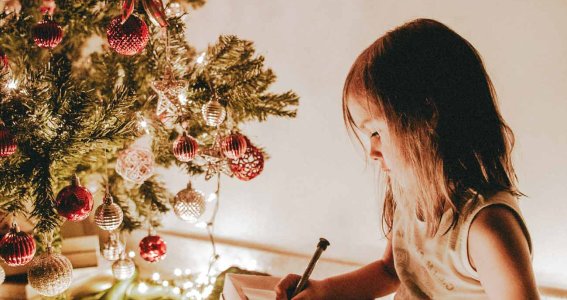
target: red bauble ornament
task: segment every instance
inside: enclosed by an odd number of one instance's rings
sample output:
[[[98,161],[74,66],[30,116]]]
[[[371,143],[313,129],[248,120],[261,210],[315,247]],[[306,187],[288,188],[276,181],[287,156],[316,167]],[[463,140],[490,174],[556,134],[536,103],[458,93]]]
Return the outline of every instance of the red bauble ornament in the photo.
[[[63,188],[57,195],[55,202],[55,206],[59,214],[70,221],[81,221],[87,218],[93,207],[93,200],[92,195],[86,187],[80,186],[78,177],[75,175],[72,180],[71,185]]]
[[[237,133],[233,133],[225,137],[224,137],[221,143],[221,148],[224,155],[228,158],[233,159],[237,159],[241,157],[246,151],[248,144],[245,137],[241,134]]]
[[[36,45],[42,48],[46,48],[51,49],[57,46],[61,41],[63,37],[63,30],[56,22],[52,20],[50,16],[46,14],[43,20],[37,23],[32,29],[32,33],[34,41]]]
[[[193,137],[188,135],[184,131],[183,135],[178,138],[173,144],[173,153],[175,157],[179,160],[183,162],[187,162],[192,160],[197,155],[198,147],[198,143]]]
[[[1,121],[0,122],[0,158],[7,157],[16,152],[17,146],[14,136],[10,133],[9,129],[3,125]]]
[[[140,256],[145,260],[152,263],[165,259],[167,250],[166,243],[159,235],[152,235],[150,234],[141,240],[139,244],[140,252]]]
[[[128,55],[134,55],[140,53],[145,47],[149,39],[149,31],[145,22],[139,18],[131,14],[126,21],[122,25],[122,16],[115,17],[110,23],[107,28],[107,37],[111,48],[119,54]]]
[[[264,157],[262,151],[252,145],[248,139],[246,139],[248,146],[245,153],[240,158],[231,160],[229,162],[230,169],[237,178],[244,181],[248,181],[254,178],[259,175],[262,171],[264,166]]]
[[[9,68],[9,63],[8,58],[4,51],[0,47],[0,71],[1,71],[5,70]]]
[[[32,236],[24,232],[21,232],[17,224],[14,224],[10,230],[0,241],[0,256],[8,266],[18,266],[25,265],[33,259],[36,249],[36,245]]]

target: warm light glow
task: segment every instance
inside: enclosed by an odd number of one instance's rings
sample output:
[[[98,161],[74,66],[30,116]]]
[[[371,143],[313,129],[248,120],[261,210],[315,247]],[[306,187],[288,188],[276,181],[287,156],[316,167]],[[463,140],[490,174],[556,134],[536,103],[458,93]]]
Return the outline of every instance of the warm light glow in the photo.
[[[211,202],[215,201],[217,199],[217,195],[216,193],[212,193],[207,197],[206,201],[210,203]]]
[[[206,53],[204,52],[202,53],[201,53],[197,59],[196,58],[196,62],[199,64],[202,64],[204,62]]]
[[[169,282],[167,281],[163,281],[162,284],[163,287],[168,287],[169,286]]]
[[[183,284],[183,289],[188,289],[193,287],[194,286],[192,282],[188,281],[184,283]]]
[[[182,274],[182,270],[178,268],[175,268],[174,271],[174,275],[177,276],[181,276]]]
[[[95,194],[98,190],[98,184],[96,183],[91,183],[89,185],[88,183],[87,189],[92,193],[90,194]]]
[[[142,120],[141,122],[140,120],[140,126],[143,128],[147,128],[148,126],[148,124],[146,120]]]
[[[137,288],[140,293],[142,293],[142,294],[147,292],[148,290],[148,286],[143,282],[139,283],[139,284]]]
[[[175,287],[173,290],[173,293],[177,295],[178,295],[182,292],[181,291],[179,287]]]
[[[208,297],[211,293],[213,289],[213,286],[211,285],[209,286],[207,286],[204,291],[203,294],[204,297]]]
[[[130,258],[134,258],[135,256],[135,252],[133,251],[129,251],[128,255]]]
[[[245,261],[243,264],[243,267],[248,270],[256,270],[258,265],[256,260],[252,259],[252,260]]]
[[[198,228],[203,228],[201,229],[207,228],[207,223],[202,221],[197,223],[194,225]]]
[[[184,272],[185,275],[190,275],[191,274],[191,270],[189,269],[185,269]]]
[[[18,81],[14,79],[10,80],[7,84],[7,88],[13,90],[17,88],[18,86]]]
[[[160,279],[160,274],[156,272],[155,271],[152,275],[152,280],[157,281]]]
[[[204,284],[208,283],[208,279],[207,275],[202,273],[202,274],[199,275],[196,281],[196,283],[200,284]]]
[[[184,105],[187,103],[187,98],[185,94],[186,93],[180,93],[178,96],[178,98],[181,104]]]

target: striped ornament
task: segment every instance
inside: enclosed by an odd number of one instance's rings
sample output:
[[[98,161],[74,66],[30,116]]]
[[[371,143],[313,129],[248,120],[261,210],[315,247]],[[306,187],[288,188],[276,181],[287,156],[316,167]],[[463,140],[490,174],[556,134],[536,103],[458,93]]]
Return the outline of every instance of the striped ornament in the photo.
[[[0,256],[8,266],[21,266],[26,264],[32,260],[36,251],[36,244],[32,236],[20,230],[18,225],[14,224],[8,233],[0,241]]]
[[[34,25],[32,29],[32,34],[34,41],[36,45],[42,48],[52,49],[58,45],[61,41],[63,37],[63,31],[60,25],[51,19],[50,15],[45,15],[43,20]]]
[[[123,212],[120,206],[113,202],[112,195],[106,194],[102,204],[98,206],[95,212],[95,222],[97,226],[104,230],[110,231],[118,228],[121,224],[123,220]]]
[[[7,128],[3,125],[2,125],[0,121],[0,158],[7,157],[15,153],[17,148],[17,144],[14,137]]]
[[[215,127],[219,125],[223,122],[226,117],[226,110],[219,101],[215,98],[214,98],[208,102],[203,106],[201,111],[204,119],[207,125]]]
[[[232,133],[224,138],[221,143],[221,148],[225,156],[230,159],[237,159],[241,157],[246,151],[248,144],[245,137],[241,134],[237,133]]]
[[[184,162],[188,162],[195,158],[197,154],[198,150],[198,144],[196,140],[192,136],[188,135],[184,132],[183,135],[178,138],[173,144],[173,153],[176,158],[180,161]]]

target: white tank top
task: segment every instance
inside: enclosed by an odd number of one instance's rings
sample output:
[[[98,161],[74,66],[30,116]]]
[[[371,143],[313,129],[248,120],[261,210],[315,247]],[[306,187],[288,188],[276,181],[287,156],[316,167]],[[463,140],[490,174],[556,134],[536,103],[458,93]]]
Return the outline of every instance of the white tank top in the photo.
[[[442,217],[439,232],[433,237],[428,237],[426,224],[418,219],[415,214],[408,213],[398,208],[394,215],[392,240],[395,268],[401,283],[394,299],[488,299],[479,280],[478,274],[469,263],[467,245],[469,228],[473,219],[480,210],[491,205],[504,205],[514,211],[526,237],[531,252],[532,247],[530,237],[528,232],[515,196],[507,192],[500,192],[487,199],[480,195],[474,195],[463,207],[463,211],[457,222],[456,226],[443,235],[451,223],[451,214],[448,210]]]

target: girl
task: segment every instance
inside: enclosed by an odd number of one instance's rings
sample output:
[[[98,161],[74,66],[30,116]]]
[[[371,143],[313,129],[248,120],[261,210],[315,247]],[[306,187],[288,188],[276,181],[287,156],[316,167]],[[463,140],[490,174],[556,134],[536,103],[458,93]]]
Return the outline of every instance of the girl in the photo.
[[[346,79],[343,95],[343,113],[347,127],[359,138],[370,139],[369,156],[381,167],[384,189],[383,225],[388,241],[382,259],[349,273],[319,281],[311,280],[307,288],[293,299],[371,299],[396,292],[396,299],[539,299],[531,263],[531,241],[517,202],[520,194],[510,156],[514,141],[512,132],[502,118],[497,107],[495,92],[478,53],[470,43],[446,26],[434,20],[418,19],[392,30],[369,46],[355,61]],[[301,276],[290,274],[275,287],[279,299],[287,299],[286,291],[294,288]]]

